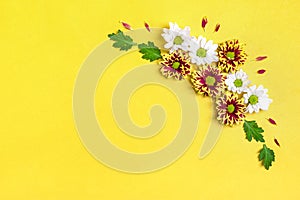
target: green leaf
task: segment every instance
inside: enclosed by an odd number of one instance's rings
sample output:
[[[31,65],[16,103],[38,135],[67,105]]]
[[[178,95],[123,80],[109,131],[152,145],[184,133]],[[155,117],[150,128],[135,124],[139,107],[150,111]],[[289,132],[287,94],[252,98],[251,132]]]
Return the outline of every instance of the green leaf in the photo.
[[[244,127],[244,131],[246,134],[246,138],[249,142],[250,141],[252,140],[252,136],[258,143],[258,141],[263,142],[265,141],[262,134],[260,134],[264,132],[264,131],[260,126],[259,128],[256,122],[257,121],[249,121],[245,120],[244,122],[243,129]]]
[[[133,46],[137,45],[130,36],[126,35],[120,30],[118,30],[117,33],[114,33],[108,34],[109,39],[115,41],[113,44],[113,47],[118,48],[121,50],[126,51],[127,51],[133,47]]]
[[[159,48],[155,46],[153,42],[148,41],[148,44],[143,43],[138,45],[138,47],[140,50],[139,52],[143,54],[142,58],[147,60],[151,60],[149,61],[151,62],[155,60],[159,60],[158,59],[162,58],[160,49]]]
[[[267,169],[268,170],[271,165],[272,167],[272,162],[274,161],[275,163],[275,156],[274,151],[269,148],[264,144],[262,149],[260,150],[259,155],[259,161],[262,161],[263,166],[264,164],[265,169]]]

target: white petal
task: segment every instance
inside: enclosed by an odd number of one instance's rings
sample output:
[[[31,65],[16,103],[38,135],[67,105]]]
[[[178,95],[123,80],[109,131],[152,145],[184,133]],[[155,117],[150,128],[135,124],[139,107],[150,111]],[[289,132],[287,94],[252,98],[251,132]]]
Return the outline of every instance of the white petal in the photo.
[[[250,97],[248,93],[247,93],[243,95],[244,99],[244,103],[247,104],[248,102],[249,97]]]
[[[166,43],[164,46],[164,48],[168,49],[172,47],[174,45],[171,43]]]
[[[219,47],[218,46],[217,44],[213,44],[211,48],[211,49],[215,50]]]
[[[204,47],[206,43],[206,38],[203,37],[200,42],[200,47],[204,48]]]
[[[190,34],[190,30],[191,30],[189,26],[187,26],[181,31],[184,32],[186,34]]]
[[[246,110],[250,113],[253,113],[254,110],[252,106],[250,105],[248,105]]]
[[[209,40],[204,46],[205,49],[210,49],[211,48],[213,44],[212,40]]]
[[[259,112],[259,108],[258,104],[254,104],[256,105],[251,105],[255,112],[258,113]]]

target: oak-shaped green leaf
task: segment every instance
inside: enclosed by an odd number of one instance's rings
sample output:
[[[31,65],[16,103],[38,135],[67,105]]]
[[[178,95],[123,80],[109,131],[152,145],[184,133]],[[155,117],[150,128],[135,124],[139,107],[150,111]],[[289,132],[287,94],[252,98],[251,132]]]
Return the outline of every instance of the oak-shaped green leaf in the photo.
[[[269,148],[264,144],[262,149],[260,150],[259,155],[259,161],[262,161],[263,166],[268,170],[271,165],[272,167],[272,162],[275,162],[275,156],[274,151]]]
[[[249,121],[245,120],[243,125],[244,131],[246,134],[246,139],[249,141],[251,141],[253,137],[258,143],[258,141],[263,142],[265,141],[262,134],[260,134],[264,132],[264,131],[260,126],[259,128],[256,122],[257,121]]]
[[[126,35],[120,30],[118,30],[117,33],[114,33],[108,34],[109,39],[114,41],[113,46],[113,47],[118,48],[121,50],[126,51],[127,51],[133,47],[133,46],[137,45],[130,36]]]
[[[160,49],[159,48],[155,46],[153,42],[148,41],[148,44],[143,43],[138,45],[138,47],[140,50],[139,52],[143,54],[142,58],[147,60],[151,60],[149,61],[151,62],[155,60],[159,60],[158,59],[162,58]]]

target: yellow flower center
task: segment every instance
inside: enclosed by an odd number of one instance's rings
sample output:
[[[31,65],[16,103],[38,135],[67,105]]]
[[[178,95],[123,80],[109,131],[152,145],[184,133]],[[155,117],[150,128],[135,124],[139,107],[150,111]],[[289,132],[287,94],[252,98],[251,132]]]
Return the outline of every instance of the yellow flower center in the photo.
[[[254,105],[258,103],[258,97],[255,95],[251,95],[249,98],[249,103],[252,105]]]
[[[202,58],[205,57],[206,57],[206,53],[207,51],[203,48],[199,48],[196,53],[197,56]]]
[[[205,80],[206,84],[210,86],[214,86],[214,85],[216,81],[216,79],[215,78],[211,76],[207,76]]]
[[[183,43],[183,39],[179,36],[176,36],[174,39],[173,43],[176,45],[181,45]]]
[[[234,81],[234,85],[237,87],[241,87],[243,85],[243,81],[241,79],[237,79]]]
[[[172,68],[177,69],[180,67],[180,63],[179,62],[175,62],[172,64]]]
[[[234,105],[233,104],[229,104],[227,107],[227,109],[229,113],[233,113],[235,109]]]
[[[227,51],[226,57],[231,60],[233,60],[235,57],[235,53],[231,51],[229,51],[228,53]]]

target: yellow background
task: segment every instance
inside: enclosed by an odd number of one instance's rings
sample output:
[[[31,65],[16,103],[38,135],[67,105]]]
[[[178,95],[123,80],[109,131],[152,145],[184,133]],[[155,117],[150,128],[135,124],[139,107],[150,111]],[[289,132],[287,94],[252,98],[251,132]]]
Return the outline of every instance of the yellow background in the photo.
[[[136,0],[118,1],[88,0],[83,1],[9,0],[0,0],[0,29],[1,61],[0,86],[1,92],[0,139],[0,199],[27,199],[31,200],[50,199],[122,199],[126,200],[145,199],[153,200],[186,199],[300,199],[299,141],[300,90],[299,81],[299,18],[300,2],[296,0],[257,1],[205,1],[201,0],[171,1],[158,1],[154,0],[145,2]],[[198,160],[198,154],[208,127],[210,111],[208,99],[199,98],[200,118],[198,134],[190,148],[183,157],[169,167],[153,173],[136,175],[118,172],[104,166],[94,159],[82,145],[75,129],[72,113],[72,95],[75,79],[81,64],[95,47],[108,38],[107,34],[115,31],[120,28],[119,20],[126,21],[136,28],[142,27],[145,19],[152,27],[165,27],[169,21],[175,21],[181,26],[189,25],[194,35],[201,34],[217,42],[233,38],[237,38],[246,43],[249,60],[243,68],[248,74],[254,84],[262,84],[269,89],[269,94],[274,101],[267,112],[249,115],[248,119],[256,119],[264,129],[267,145],[276,152],[276,161],[268,172],[261,166],[257,159],[257,152],[263,145],[255,142],[247,143],[241,126],[223,129],[221,138],[212,152],[203,160]],[[153,144],[143,141],[143,145],[124,137],[110,136],[111,140],[124,148],[140,151],[151,150],[161,147],[171,139],[178,120],[178,105],[172,94],[166,93],[162,89],[147,87],[149,103],[160,101],[170,113],[167,126],[170,130],[158,136],[162,140],[152,139]],[[130,104],[130,111],[135,122],[142,125],[148,123],[147,106],[137,102],[143,101],[144,94],[137,91]],[[114,72],[112,82],[118,79],[119,75],[145,61],[137,58],[138,54],[132,54],[123,61],[119,72],[113,65],[110,72]],[[200,29],[200,21],[203,16],[207,16],[209,21],[206,34]],[[258,55],[268,55],[268,59],[262,62],[250,62]],[[272,126],[266,120],[267,116],[276,119],[278,126]],[[222,24],[219,33],[211,34],[216,23]],[[268,69],[265,75],[257,75],[256,71],[261,68]],[[274,136],[282,143],[280,148],[273,143]],[[158,94],[167,95],[171,100],[167,102],[164,98],[158,98]],[[108,121],[106,126],[116,130],[115,125]],[[104,91],[108,92],[111,87],[108,80]]]

